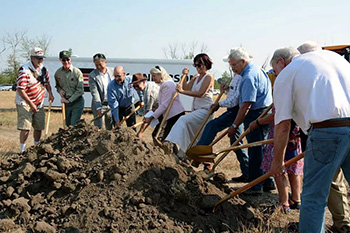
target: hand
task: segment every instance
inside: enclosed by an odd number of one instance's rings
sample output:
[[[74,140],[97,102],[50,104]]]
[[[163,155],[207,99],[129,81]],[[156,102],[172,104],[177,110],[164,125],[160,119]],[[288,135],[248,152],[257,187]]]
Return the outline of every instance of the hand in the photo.
[[[148,118],[144,118],[143,121],[145,123],[150,124],[151,120],[152,122],[153,117],[152,116]]]
[[[144,102],[142,100],[140,103],[140,108],[143,108],[144,106]]]
[[[252,121],[249,126],[249,128],[250,132],[251,132],[257,128],[258,128],[258,126],[256,122],[257,121]]]
[[[70,102],[70,101],[63,97],[62,96],[61,103],[64,103],[69,104]]]
[[[219,106],[218,102],[216,105],[215,103],[211,105],[210,108],[211,113],[213,113],[218,110],[220,106]]]
[[[59,93],[62,98],[65,96],[65,91],[61,90],[60,89]]]
[[[232,126],[228,129],[228,135],[227,133],[228,137],[232,137],[236,134],[237,130],[237,129]]]
[[[189,69],[187,67],[183,69],[182,72],[183,75],[188,75],[189,71]]]
[[[183,86],[177,85],[176,90],[180,93],[182,93],[184,91],[182,87]]]
[[[34,104],[32,103],[30,104],[31,110],[33,113],[37,113],[38,111],[37,106]]]
[[[49,93],[49,101],[53,102],[54,101],[54,97],[52,93]]]
[[[220,91],[223,92],[227,90],[228,88],[229,87],[225,84],[221,84],[220,87]]]
[[[138,132],[136,135],[136,137],[139,137],[137,138],[142,139],[143,132],[142,134],[142,132]]]
[[[97,110],[96,112],[98,117],[101,117],[102,113],[102,111],[101,110]]]
[[[121,124],[121,122],[119,121],[117,122],[115,122],[115,126],[116,128],[120,128]]]
[[[285,169],[285,166],[283,162],[282,163],[277,161],[276,159],[273,159],[270,170],[272,176],[276,177],[284,174],[285,172],[284,173]]]

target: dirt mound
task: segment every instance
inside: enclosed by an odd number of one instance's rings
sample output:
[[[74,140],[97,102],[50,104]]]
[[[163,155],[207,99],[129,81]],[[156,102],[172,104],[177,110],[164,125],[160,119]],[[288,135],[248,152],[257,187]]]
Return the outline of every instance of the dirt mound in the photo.
[[[238,230],[240,221],[258,222],[259,213],[239,198],[232,199],[220,206],[216,213],[211,212],[213,205],[225,195],[225,187],[214,181],[209,182],[205,181],[206,174],[196,172],[187,164],[176,160],[167,147],[164,149],[139,141],[132,130],[124,128],[114,131],[98,130],[82,121],[66,130],[61,130],[35,147],[30,148],[26,152],[1,161],[0,178],[0,232],[7,232],[173,232],[221,232]]]

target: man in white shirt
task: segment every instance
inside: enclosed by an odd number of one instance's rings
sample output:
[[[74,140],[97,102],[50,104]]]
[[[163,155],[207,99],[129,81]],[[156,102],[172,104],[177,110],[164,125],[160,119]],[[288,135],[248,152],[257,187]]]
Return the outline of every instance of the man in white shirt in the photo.
[[[89,86],[92,97],[92,103],[91,107],[94,115],[94,117],[101,116],[103,112],[108,111],[109,108],[107,98],[107,87],[110,81],[114,79],[113,72],[113,68],[107,67],[107,63],[106,58],[104,54],[98,53],[93,56],[93,61],[95,65],[96,69],[92,71],[89,75]],[[104,116],[105,120],[105,127],[107,130],[111,130],[113,125],[113,121],[111,112],[110,111]],[[94,125],[102,129],[102,117],[94,121]]]
[[[290,48],[284,48],[276,50],[271,61],[271,65],[278,76],[274,85],[275,125],[275,133],[274,137],[275,153],[270,172],[275,176],[283,175],[284,169],[284,156],[287,143],[291,118],[295,121],[305,133],[309,135],[304,161],[304,176],[299,229],[300,233],[311,232],[324,232],[325,209],[332,180],[336,171],[341,167],[349,184],[350,179],[350,64],[336,53],[329,51],[317,51],[306,53],[297,57],[285,59],[283,55]]]

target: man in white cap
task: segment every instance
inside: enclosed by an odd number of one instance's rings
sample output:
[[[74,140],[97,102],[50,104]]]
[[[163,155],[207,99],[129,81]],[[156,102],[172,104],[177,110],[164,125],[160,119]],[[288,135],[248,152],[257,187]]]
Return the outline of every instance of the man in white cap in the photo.
[[[32,48],[30,55],[30,61],[22,66],[19,71],[17,81],[17,89],[15,101],[18,114],[17,130],[20,130],[20,152],[24,152],[26,145],[26,141],[32,126],[34,129],[34,144],[38,144],[41,137],[42,130],[45,128],[45,114],[43,104],[45,93],[45,88],[48,92],[49,96],[49,100],[53,101],[54,99],[49,81],[49,72],[43,64],[43,59],[45,58],[43,50],[39,48]]]

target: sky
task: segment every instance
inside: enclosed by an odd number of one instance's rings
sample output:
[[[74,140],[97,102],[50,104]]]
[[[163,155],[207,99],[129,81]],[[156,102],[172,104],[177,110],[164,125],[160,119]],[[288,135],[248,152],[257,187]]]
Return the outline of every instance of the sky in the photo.
[[[182,45],[189,45],[195,41],[198,45],[198,51],[201,44],[207,45],[207,53],[214,63],[211,72],[218,79],[224,71],[228,71],[228,64],[223,61],[223,57],[228,55],[230,48],[243,46],[253,57],[253,62],[261,66],[270,59],[274,51],[281,47],[292,46],[296,47],[308,40],[316,41],[321,45],[327,45],[350,44],[350,21],[349,16],[350,0],[295,0],[291,1],[275,0],[268,1],[204,0],[175,0],[171,1],[143,0],[106,0],[102,1],[92,0],[62,0],[58,1],[48,0],[13,0],[1,2],[2,11],[0,15],[0,38],[18,31],[26,31],[26,35],[33,39],[45,35],[52,38],[48,54],[56,57],[61,50],[72,48],[74,53],[80,57],[92,57],[95,53],[102,52],[108,57],[119,58],[166,58],[163,49],[175,44]],[[5,69],[7,52],[0,54],[0,69]],[[0,52],[4,46],[0,43]]]

